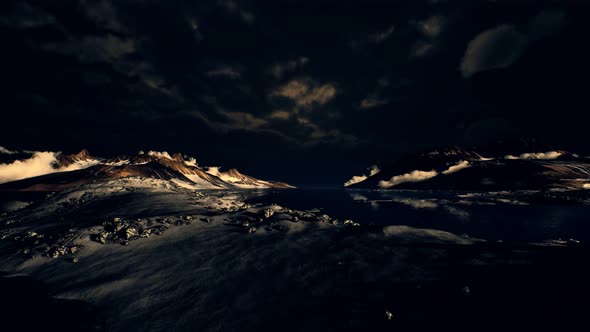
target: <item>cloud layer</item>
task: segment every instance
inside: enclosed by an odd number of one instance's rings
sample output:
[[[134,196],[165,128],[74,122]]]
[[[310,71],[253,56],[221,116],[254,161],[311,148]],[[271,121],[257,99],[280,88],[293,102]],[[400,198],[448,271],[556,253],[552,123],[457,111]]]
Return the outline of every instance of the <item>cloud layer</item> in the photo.
[[[388,181],[383,180],[378,183],[380,188],[390,188],[399,184],[407,182],[418,182],[426,180],[434,177],[438,175],[437,171],[431,170],[433,171],[426,171],[416,170],[405,174],[394,176]]]
[[[519,58],[524,52],[528,44],[528,40],[526,36],[518,31],[513,25],[506,24],[483,32],[477,36],[469,43],[461,64],[461,71],[464,77],[469,77],[478,72],[493,69],[508,67]]]
[[[356,183],[357,183],[361,182],[365,180],[369,177],[374,175],[380,172],[380,169],[375,165],[374,165],[369,168],[370,173],[369,174],[369,175],[354,176],[349,180],[344,183],[344,187],[347,187]]]
[[[336,88],[330,84],[325,84],[315,85],[308,81],[300,80],[293,80],[279,88],[272,93],[272,95],[284,97],[293,100],[297,106],[304,107],[309,107],[315,104],[323,105],[332,100],[336,94]]]
[[[505,156],[505,159],[513,159],[527,160],[532,159],[547,160],[551,160],[559,158],[563,153],[559,151],[547,151],[549,152],[531,153],[524,153],[518,156],[510,155]]]
[[[57,157],[61,154],[58,152],[46,152],[34,152],[30,158],[22,160],[18,160],[11,163],[4,164],[0,164],[0,183],[4,183],[23,179],[38,176],[59,172],[73,171],[90,167],[99,163],[99,160],[93,160],[74,163],[66,167],[59,167]]]
[[[390,180],[387,181],[383,180],[378,183],[379,187],[384,189],[393,187],[402,183],[411,182],[419,182],[427,180],[435,177],[439,175],[439,171],[433,170],[427,171],[417,170],[412,171],[412,172],[400,175],[393,176]],[[458,163],[449,167],[448,169],[441,171],[440,174],[447,175],[471,167],[471,164],[467,161],[462,161]]]
[[[451,174],[460,170],[467,168],[471,166],[469,162],[467,161],[461,161],[455,165],[451,166],[446,170],[442,171],[442,174],[448,175],[446,174]]]

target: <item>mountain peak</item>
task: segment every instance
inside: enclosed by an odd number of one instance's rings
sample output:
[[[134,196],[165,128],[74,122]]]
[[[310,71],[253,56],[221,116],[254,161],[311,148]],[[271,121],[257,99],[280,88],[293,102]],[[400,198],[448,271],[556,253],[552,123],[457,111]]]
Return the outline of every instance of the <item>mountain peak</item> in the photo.
[[[226,172],[223,172],[228,175],[238,177],[236,176],[240,176],[242,175],[236,168],[232,168],[230,169]]]
[[[173,155],[172,154],[172,159],[180,162],[185,162],[185,160],[182,154],[181,153],[177,153]]]
[[[94,159],[86,149],[83,149],[77,153],[73,154],[63,155],[65,154],[60,154],[57,158],[57,163],[56,167],[67,167],[75,163],[80,162],[90,161]]]
[[[87,159],[92,157],[87,149],[82,149],[76,154],[75,154],[71,156],[76,157],[80,159]]]
[[[15,190],[61,190],[87,184],[106,182],[124,178],[134,178],[140,182],[144,181],[169,181],[168,185],[177,186],[192,189],[222,189],[237,188],[241,189],[262,188],[293,188],[287,184],[278,182],[261,180],[241,173],[236,168],[230,169],[226,172],[219,172],[219,167],[211,167],[207,172],[198,166],[193,158],[186,161],[182,153],[177,153],[171,156],[168,152],[151,151],[134,155],[121,155],[108,159],[92,158],[87,150],[83,150],[77,153],[69,155],[57,154],[57,161],[52,164],[53,170],[33,177],[25,178],[3,184],[0,188]]]
[[[502,190],[533,190],[555,188],[590,188],[590,160],[562,150],[542,150],[531,146],[529,151],[524,149],[530,145],[528,141],[523,141],[524,148],[515,144],[499,144],[482,152],[474,149],[465,149],[458,147],[446,147],[429,150],[422,153],[403,157],[394,163],[382,168],[381,172],[370,176],[355,176],[351,180],[361,179],[345,186],[352,188],[408,189],[477,190],[485,191]]]

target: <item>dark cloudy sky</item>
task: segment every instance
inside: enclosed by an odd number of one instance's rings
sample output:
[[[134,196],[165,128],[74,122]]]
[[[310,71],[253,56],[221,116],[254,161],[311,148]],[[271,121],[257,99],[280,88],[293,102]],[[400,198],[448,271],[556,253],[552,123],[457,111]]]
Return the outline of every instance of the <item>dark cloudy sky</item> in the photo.
[[[194,154],[201,165],[235,166],[253,175],[299,183],[341,183],[368,167],[420,149],[449,144],[470,145],[517,137],[533,137],[554,146],[589,154],[590,146],[585,136],[589,122],[588,8],[585,1],[443,1],[301,1],[286,0],[264,1],[224,0],[200,1],[70,0],[2,1],[0,7],[1,122],[0,146],[15,149],[75,151],[84,148],[103,156],[149,149]]]

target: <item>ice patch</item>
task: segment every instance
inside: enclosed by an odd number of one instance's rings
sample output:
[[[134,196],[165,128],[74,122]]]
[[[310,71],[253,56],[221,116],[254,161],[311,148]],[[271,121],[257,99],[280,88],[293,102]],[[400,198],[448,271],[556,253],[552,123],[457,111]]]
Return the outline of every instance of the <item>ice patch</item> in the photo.
[[[362,195],[356,193],[352,193],[351,195],[350,193],[351,198],[355,201],[367,201],[368,199],[368,198]]]
[[[383,233],[386,238],[394,238],[405,241],[415,242],[438,243],[472,244],[473,242],[482,240],[470,238],[465,238],[452,233],[433,229],[423,229],[402,225],[395,226],[388,226],[383,228]]]
[[[415,199],[409,198],[403,199],[399,198],[395,198],[391,200],[394,202],[403,204],[408,205],[416,209],[433,209],[438,207],[438,204],[432,199],[429,200],[425,199]]]

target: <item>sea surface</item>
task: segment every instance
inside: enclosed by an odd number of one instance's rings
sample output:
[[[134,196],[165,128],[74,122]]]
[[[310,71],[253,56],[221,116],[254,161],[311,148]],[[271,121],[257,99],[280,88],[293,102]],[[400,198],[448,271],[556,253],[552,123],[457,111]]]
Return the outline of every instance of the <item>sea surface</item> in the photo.
[[[340,220],[351,219],[364,225],[371,226],[404,225],[415,227],[442,230],[460,235],[490,240],[523,243],[551,240],[572,240],[590,241],[590,205],[582,204],[546,203],[528,203],[506,199],[500,194],[483,199],[474,200],[471,193],[466,192],[373,190],[349,190],[338,188],[330,189],[308,189],[274,190],[264,192],[248,201],[255,203],[276,204],[294,209],[309,209],[318,208],[327,214]],[[455,199],[460,195],[466,197],[459,200]]]

